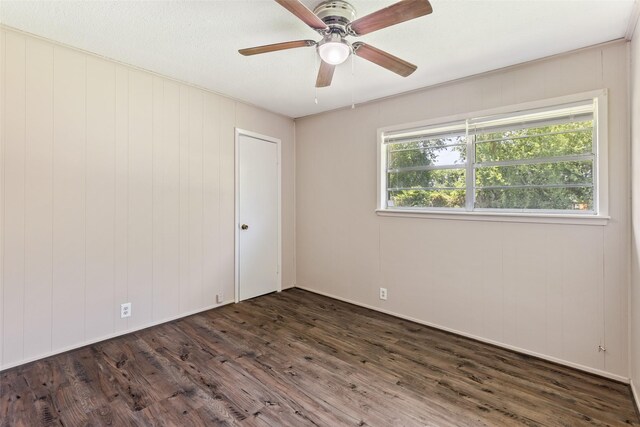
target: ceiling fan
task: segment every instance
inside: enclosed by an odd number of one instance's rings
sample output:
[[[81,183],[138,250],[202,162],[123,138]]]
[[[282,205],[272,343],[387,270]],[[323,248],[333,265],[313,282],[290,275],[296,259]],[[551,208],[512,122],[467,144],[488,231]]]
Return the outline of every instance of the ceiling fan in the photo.
[[[330,86],[336,66],[344,62],[352,53],[402,76],[407,77],[416,70],[417,66],[363,42],[350,43],[345,38],[349,36],[361,36],[402,22],[420,17],[432,13],[432,8],[428,0],[403,0],[365,16],[357,19],[355,8],[345,0],[330,0],[322,2],[312,11],[298,0],[274,0],[324,37],[318,42],[312,40],[299,40],[241,49],[239,53],[246,56],[302,47],[316,46],[319,55],[322,60],[316,82],[316,87]]]

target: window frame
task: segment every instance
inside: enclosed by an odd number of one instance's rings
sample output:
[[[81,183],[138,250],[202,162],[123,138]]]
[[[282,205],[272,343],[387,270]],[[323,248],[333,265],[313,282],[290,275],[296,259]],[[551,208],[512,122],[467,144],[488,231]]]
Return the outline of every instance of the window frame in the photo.
[[[520,222],[561,223],[599,225],[606,225],[610,218],[608,212],[608,94],[606,89],[587,92],[473,112],[384,127],[377,129],[377,201],[376,214],[383,216],[398,216],[402,217]],[[407,208],[387,207],[387,152],[384,140],[386,134],[428,128],[443,128],[459,126],[460,122],[493,116],[514,115],[527,110],[551,110],[555,107],[561,108],[564,104],[594,101],[593,119],[594,123],[594,210],[589,212],[546,210],[522,210],[479,208],[473,207],[475,197],[465,197],[466,204],[464,208],[433,207],[415,208]],[[475,175],[467,172],[476,169],[474,145],[473,138],[467,137],[467,162],[471,166],[465,166],[466,174],[466,188],[475,191]]]

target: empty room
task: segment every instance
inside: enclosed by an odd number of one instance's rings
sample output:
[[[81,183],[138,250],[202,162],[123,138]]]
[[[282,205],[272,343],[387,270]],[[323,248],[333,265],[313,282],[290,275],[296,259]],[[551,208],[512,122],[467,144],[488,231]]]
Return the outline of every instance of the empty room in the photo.
[[[640,426],[640,0],[0,0],[0,427],[77,426]]]

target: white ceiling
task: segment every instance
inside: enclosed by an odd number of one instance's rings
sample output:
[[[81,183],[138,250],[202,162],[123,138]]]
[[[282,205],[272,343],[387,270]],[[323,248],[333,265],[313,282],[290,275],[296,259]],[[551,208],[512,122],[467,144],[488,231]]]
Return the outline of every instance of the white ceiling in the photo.
[[[236,53],[239,48],[299,39],[320,39],[319,35],[278,4],[270,0],[148,1],[28,1],[0,0],[0,22],[6,25],[203,87],[295,118],[350,105],[353,97],[359,103],[623,37],[632,13],[634,0],[431,0],[434,12],[430,15],[358,38],[417,65],[419,70],[407,78],[403,78],[357,57],[353,77],[350,60],[337,68],[331,87],[317,90],[318,104],[314,103],[317,60],[314,48],[303,48],[247,57]],[[396,2],[391,0],[352,0],[359,17]],[[304,0],[306,6],[313,8],[320,0]]]

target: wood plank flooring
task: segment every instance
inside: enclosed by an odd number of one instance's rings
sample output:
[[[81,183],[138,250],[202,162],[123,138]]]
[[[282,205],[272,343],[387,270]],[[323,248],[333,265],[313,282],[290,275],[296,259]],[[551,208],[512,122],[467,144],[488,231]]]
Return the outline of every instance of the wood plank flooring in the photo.
[[[204,425],[239,426],[517,426],[601,426],[640,425],[628,386],[540,360],[504,350],[297,289],[293,289],[217,309],[29,364],[0,373],[0,426],[107,425],[199,426]]]

